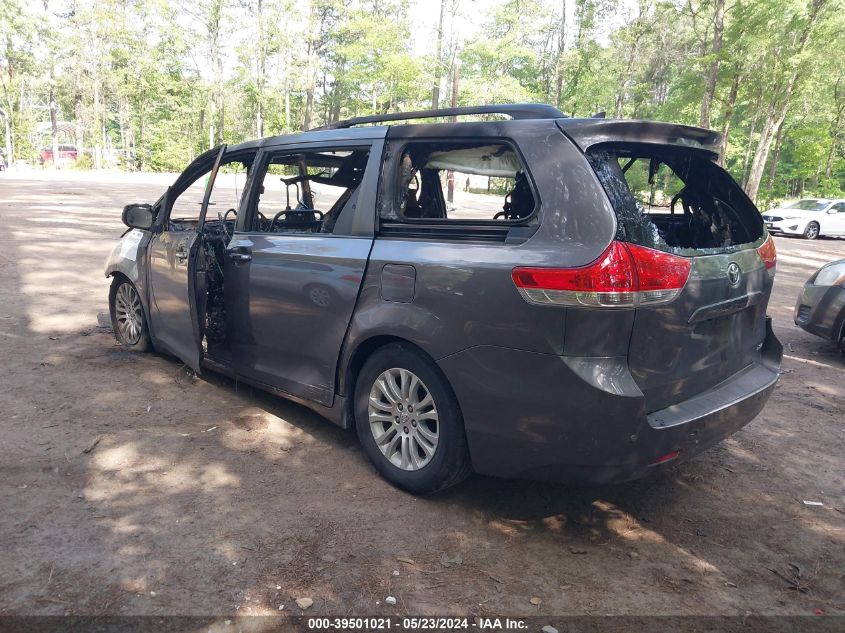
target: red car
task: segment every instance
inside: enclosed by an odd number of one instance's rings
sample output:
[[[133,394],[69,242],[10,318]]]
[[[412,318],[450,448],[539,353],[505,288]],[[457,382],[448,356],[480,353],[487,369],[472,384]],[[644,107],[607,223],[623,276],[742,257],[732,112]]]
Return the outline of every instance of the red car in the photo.
[[[77,148],[73,145],[59,145],[59,162],[77,161]],[[52,147],[44,147],[40,153],[40,159],[42,164],[53,163],[53,151]]]

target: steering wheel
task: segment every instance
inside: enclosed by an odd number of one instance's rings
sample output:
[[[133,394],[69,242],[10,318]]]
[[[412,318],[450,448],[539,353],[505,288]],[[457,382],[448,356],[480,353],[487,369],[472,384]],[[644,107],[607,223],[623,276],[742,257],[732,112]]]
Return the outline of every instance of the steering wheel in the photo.
[[[227,239],[231,239],[231,235],[228,231],[226,225],[227,219],[230,214],[234,214],[236,219],[238,214],[234,208],[229,208],[224,214],[222,218],[222,224],[221,222],[222,229],[227,238]]]

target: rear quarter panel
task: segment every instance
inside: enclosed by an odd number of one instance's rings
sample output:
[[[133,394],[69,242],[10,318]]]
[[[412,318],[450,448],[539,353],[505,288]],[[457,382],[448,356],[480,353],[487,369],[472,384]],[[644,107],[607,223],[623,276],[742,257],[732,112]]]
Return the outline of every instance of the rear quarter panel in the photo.
[[[566,354],[565,329],[571,326],[577,331],[596,331],[595,326],[587,326],[588,310],[570,317],[565,309],[531,305],[522,299],[510,276],[516,266],[580,266],[591,262],[610,244],[616,230],[615,217],[598,180],[581,152],[549,120],[449,126],[462,132],[451,137],[508,139],[518,148],[533,181],[539,201],[539,225],[535,233],[524,243],[511,244],[439,237],[377,236],[347,338],[344,364],[363,342],[375,336],[392,336],[410,341],[438,360],[475,346],[490,345],[555,355]],[[387,264],[411,265],[415,272],[413,299],[407,302],[386,301],[382,292],[382,271]],[[619,337],[594,336],[593,355],[613,355],[626,347],[631,315],[621,310],[609,318],[624,321]],[[389,138],[395,148],[403,138],[437,138],[446,133],[443,125],[420,125],[391,131]],[[385,196],[392,172],[389,158],[382,177],[381,196]],[[620,338],[625,342],[611,350],[605,345]],[[390,150],[394,160],[399,150]],[[342,384],[340,393],[348,393]]]

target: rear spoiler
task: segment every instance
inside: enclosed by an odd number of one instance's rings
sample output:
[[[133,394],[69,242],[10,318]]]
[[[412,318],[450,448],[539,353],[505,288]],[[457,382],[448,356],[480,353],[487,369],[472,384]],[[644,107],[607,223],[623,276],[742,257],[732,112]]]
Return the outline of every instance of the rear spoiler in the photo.
[[[721,151],[722,135],[714,131],[692,126],[648,121],[628,120],[583,119],[558,119],[557,126],[585,152],[592,146],[607,143],[629,143],[667,145],[691,149],[703,150],[717,157]]]

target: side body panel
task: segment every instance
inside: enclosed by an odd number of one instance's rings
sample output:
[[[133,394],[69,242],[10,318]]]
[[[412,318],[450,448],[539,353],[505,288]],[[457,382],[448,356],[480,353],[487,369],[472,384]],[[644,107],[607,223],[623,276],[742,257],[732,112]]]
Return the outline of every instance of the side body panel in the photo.
[[[325,406],[331,406],[335,392],[335,376],[338,358],[358,296],[372,245],[376,192],[383,145],[382,139],[361,140],[348,146],[371,145],[370,157],[358,195],[352,226],[352,234],[236,232],[227,249],[229,256],[224,265],[226,301],[233,366],[237,374],[298,397],[311,399]],[[271,149],[281,151],[301,149],[303,145],[290,146],[282,145]],[[330,147],[343,147],[341,142]]]
[[[833,205],[824,215],[824,225],[821,231],[822,235],[840,236],[845,235],[845,203],[840,202]]]
[[[331,405],[337,359],[364,274],[372,240],[360,237],[254,234],[236,234],[228,248],[242,252],[249,251],[253,260],[246,262],[227,260],[224,266],[226,301],[232,359],[236,373],[262,382],[292,394],[313,399],[325,405]]]
[[[377,235],[357,307],[351,323],[342,364],[345,368],[357,348],[374,336],[391,336],[409,340],[438,360],[475,346],[490,345],[559,356],[566,353],[568,344],[580,348],[580,341],[570,342],[564,331],[570,327],[582,337],[587,331],[594,355],[618,355],[626,352],[633,311],[623,310],[609,312],[601,324],[608,329],[598,334],[586,311],[571,311],[530,305],[521,298],[510,276],[515,266],[579,266],[591,262],[607,247],[615,232],[615,217],[590,166],[577,148],[556,127],[553,121],[520,121],[501,123],[463,124],[460,137],[501,139],[511,142],[520,152],[534,185],[539,225],[528,240],[515,243],[455,238],[443,234],[427,237],[417,234]],[[405,140],[436,138],[439,125],[420,126],[398,126],[390,130],[388,157],[382,175],[381,200],[385,200]],[[395,290],[395,269],[414,268],[412,301],[388,301]],[[475,425],[499,424],[500,416],[481,416],[465,420],[468,431]],[[342,382],[341,393],[349,396],[349,386]]]

